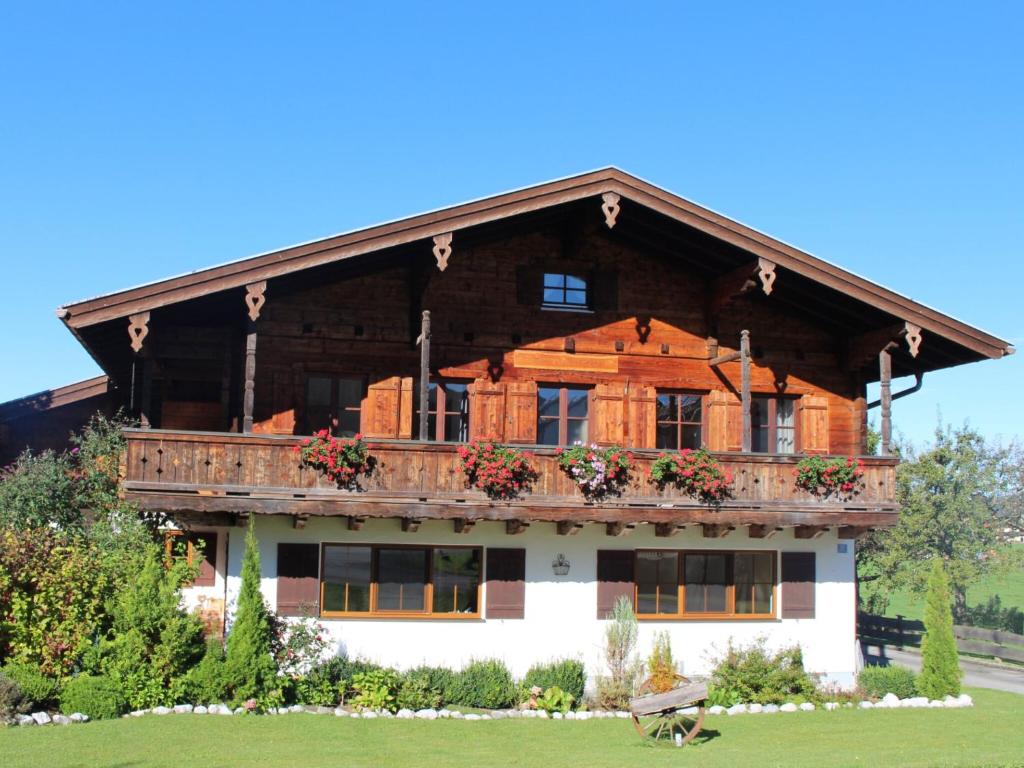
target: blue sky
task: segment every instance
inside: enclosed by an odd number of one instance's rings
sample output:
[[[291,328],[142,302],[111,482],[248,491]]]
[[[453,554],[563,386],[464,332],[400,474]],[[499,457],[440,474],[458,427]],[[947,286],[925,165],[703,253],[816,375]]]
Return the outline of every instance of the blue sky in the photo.
[[[353,228],[611,163],[1016,343],[1024,337],[1020,277],[1024,191],[1024,6],[1018,3],[649,3],[587,2],[491,4],[183,3],[6,4],[0,14],[0,401],[94,375],[96,367],[52,313],[62,303]],[[945,422],[969,421],[991,437],[1024,436],[1024,354],[927,376],[923,391],[895,404],[896,427],[916,442],[929,438],[940,410]]]

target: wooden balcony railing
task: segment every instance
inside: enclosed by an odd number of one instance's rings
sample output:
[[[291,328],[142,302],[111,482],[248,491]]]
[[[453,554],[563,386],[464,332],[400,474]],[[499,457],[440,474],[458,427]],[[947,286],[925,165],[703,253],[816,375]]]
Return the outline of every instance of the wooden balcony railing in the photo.
[[[658,451],[633,451],[637,466],[622,494],[591,504],[559,467],[553,448],[531,449],[539,476],[531,491],[513,502],[491,502],[481,491],[467,488],[454,444],[409,441],[371,441],[370,448],[377,465],[370,476],[361,478],[359,491],[340,490],[317,470],[302,466],[294,449],[303,438],[229,433],[207,433],[126,429],[128,441],[124,485],[129,496],[145,507],[164,510],[249,511],[288,514],[325,514],[414,517],[472,517],[499,519],[515,517],[517,509],[534,519],[571,519],[575,511],[590,520],[690,521],[707,518],[709,508],[673,487],[660,489],[648,479],[648,471]],[[723,453],[715,455],[735,477],[731,498],[713,512],[722,522],[769,521],[756,513],[779,512],[778,523],[833,522],[850,525],[849,514],[864,526],[890,524],[895,518],[895,458],[864,457],[861,462],[865,472],[863,490],[850,500],[818,499],[794,486],[794,469],[799,456]],[[486,510],[505,509],[504,514]]]

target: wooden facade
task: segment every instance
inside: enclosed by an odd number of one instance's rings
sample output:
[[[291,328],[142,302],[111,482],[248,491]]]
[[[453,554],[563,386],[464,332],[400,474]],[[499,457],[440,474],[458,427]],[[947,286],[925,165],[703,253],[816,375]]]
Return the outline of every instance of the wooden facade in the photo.
[[[516,521],[592,522],[626,524],[753,526],[751,536],[780,526],[870,528],[895,522],[894,458],[865,457],[865,487],[850,500],[823,500],[795,489],[793,467],[802,455],[862,456],[866,452],[867,382],[883,380],[883,432],[887,433],[891,399],[889,379],[1013,352],[1006,343],[612,168],[270,254],[61,308],[58,313],[108,373],[143,428],[129,432],[125,492],[144,508],[217,515],[268,514]],[[488,437],[527,448],[540,442],[538,404],[541,390],[584,388],[587,440],[634,449],[639,467],[623,493],[597,505],[582,497],[559,468],[550,447],[535,449],[539,478],[531,491],[512,503],[494,502],[466,488],[451,437],[423,433],[419,409],[424,371],[429,381],[465,385],[469,431],[459,438]],[[699,398],[699,419],[690,426],[736,477],[732,497],[717,509],[651,485],[645,474],[659,447],[658,398],[671,393]],[[321,403],[310,403],[313,379],[359,387],[358,399],[346,401],[347,416],[369,440],[378,467],[357,492],[340,490],[300,464],[292,449],[310,431]],[[776,407],[787,412],[785,452],[775,440]],[[328,383],[330,406],[337,410],[340,384]],[[545,303],[546,289],[562,299]]]

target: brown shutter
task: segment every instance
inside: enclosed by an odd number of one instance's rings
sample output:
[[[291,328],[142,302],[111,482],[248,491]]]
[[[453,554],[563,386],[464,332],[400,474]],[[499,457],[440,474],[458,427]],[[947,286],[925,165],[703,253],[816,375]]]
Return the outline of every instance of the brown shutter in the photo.
[[[816,557],[814,552],[783,552],[781,556],[782,575],[781,618],[815,618]]]
[[[591,392],[590,423],[590,433],[592,441],[601,445],[624,445],[624,430],[625,402],[624,385],[620,383],[607,383],[597,384]]]
[[[597,619],[606,619],[621,596],[628,597],[632,603],[634,596],[634,552],[630,550],[597,550]]]
[[[279,543],[277,551],[277,612],[283,616],[302,616],[304,607],[312,608],[315,614],[319,601],[319,545],[313,544]]]
[[[214,532],[192,532],[187,535],[192,543],[201,543],[203,550],[202,560],[199,564],[199,573],[192,586],[214,586],[216,577],[218,535]]]
[[[486,553],[486,618],[523,619],[525,611],[525,549],[487,548]]]
[[[384,379],[370,384],[362,408],[361,421],[363,434],[369,438],[395,438],[399,437],[400,408],[402,381],[398,376]]]
[[[656,434],[657,404],[655,388],[641,385],[631,385],[629,397],[629,446],[636,448],[656,448]]]
[[[400,385],[399,426],[399,439],[411,439],[413,435],[413,426],[418,405],[416,401],[418,393],[413,391],[413,377],[402,377]]]
[[[801,398],[800,416],[801,420],[800,429],[801,450],[806,453],[825,454],[829,453],[829,424],[828,401],[825,397],[808,395]]]
[[[618,273],[613,270],[596,270],[590,275],[591,283],[592,307],[595,311],[618,311]]]
[[[506,411],[507,417],[504,440],[509,443],[517,443],[534,444],[537,440],[537,382],[508,382],[506,386]]]
[[[501,383],[493,383],[487,380],[479,380],[469,384],[470,408],[470,439],[490,438],[500,441],[504,439],[505,395],[505,386]]]
[[[516,284],[517,300],[520,305],[535,306],[541,306],[542,300],[543,270],[531,266],[521,265],[516,268]]]
[[[709,450],[716,451],[729,451],[729,420],[731,395],[725,391],[713,390],[706,397],[707,409],[708,433],[707,442]]]

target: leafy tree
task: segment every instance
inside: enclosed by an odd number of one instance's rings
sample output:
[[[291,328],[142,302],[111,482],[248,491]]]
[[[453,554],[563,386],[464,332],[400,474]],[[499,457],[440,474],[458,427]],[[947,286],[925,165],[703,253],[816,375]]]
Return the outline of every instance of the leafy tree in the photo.
[[[225,676],[235,704],[249,699],[261,700],[276,687],[277,670],[271,647],[271,623],[268,616],[268,610],[260,590],[260,556],[254,530],[256,524],[253,519],[248,526],[241,573],[241,582],[236,614],[227,639],[227,648],[225,664]]]
[[[941,562],[937,559],[933,561],[929,578],[924,617],[925,633],[922,642],[922,669],[916,685],[921,693],[931,699],[939,699],[946,695],[959,695],[961,673],[953,628],[949,581]]]
[[[0,526],[22,530],[52,525],[63,530],[81,530],[83,523],[82,511],[77,502],[76,484],[73,475],[73,463],[69,454],[47,450],[35,455],[28,450],[21,454],[14,464],[0,470]]]
[[[995,512],[1008,455],[1005,450],[989,446],[978,432],[966,426],[959,429],[937,429],[934,444],[919,453],[908,447],[901,450],[906,460],[897,467],[897,494],[902,508],[897,526],[874,533],[858,546],[858,572],[862,605],[871,611],[884,610],[888,594],[906,587],[919,594],[924,591],[928,574],[928,562],[937,557],[942,561],[950,579],[956,617],[961,620],[967,613],[966,595],[968,587],[983,575],[1005,571],[1019,561],[1019,555],[1001,541]]]

